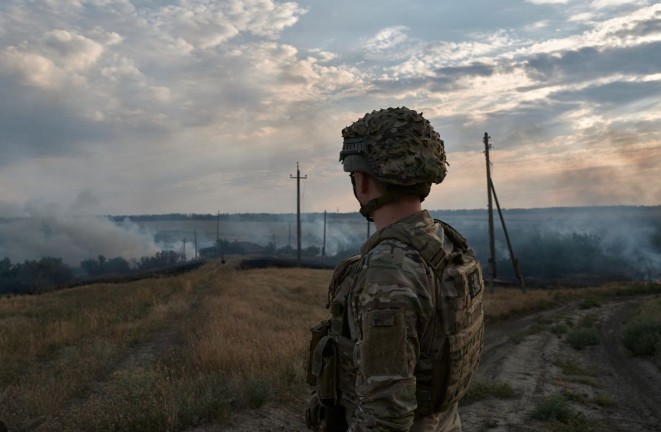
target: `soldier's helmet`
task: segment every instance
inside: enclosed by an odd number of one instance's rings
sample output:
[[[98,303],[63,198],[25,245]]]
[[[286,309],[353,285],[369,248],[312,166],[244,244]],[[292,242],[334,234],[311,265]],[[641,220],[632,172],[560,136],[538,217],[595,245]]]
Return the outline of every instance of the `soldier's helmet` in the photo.
[[[377,110],[368,114],[342,130],[344,141],[340,157],[345,172],[364,172],[373,176],[381,182],[401,186],[409,186],[425,183],[441,183],[447,174],[447,163],[443,140],[426,119],[415,111],[404,107]]]

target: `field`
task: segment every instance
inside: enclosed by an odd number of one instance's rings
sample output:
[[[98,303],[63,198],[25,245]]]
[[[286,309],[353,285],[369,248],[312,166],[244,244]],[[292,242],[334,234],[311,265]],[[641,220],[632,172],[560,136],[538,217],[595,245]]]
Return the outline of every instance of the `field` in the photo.
[[[177,431],[258,430],[305,431],[302,418],[307,391],[304,378],[309,325],[325,317],[326,290],[332,271],[304,269],[266,269],[238,270],[232,260],[224,265],[213,261],[187,274],[125,283],[89,285],[35,296],[0,297],[0,418],[11,431]],[[617,335],[629,312],[642,304],[640,316],[628,324],[653,321],[658,312],[653,285],[626,287],[616,285],[590,290],[534,290],[525,295],[516,290],[499,289],[485,298],[489,326],[481,370],[461,413],[470,430],[602,430],[596,429],[556,429],[557,425],[574,425],[585,416],[595,428],[608,419],[607,414],[627,408],[617,395],[601,385],[611,379],[587,363],[598,358],[597,349],[622,349],[618,337],[608,343],[599,340],[601,328]],[[572,414],[566,422],[551,415],[551,420],[532,416],[535,407],[512,409],[502,407],[554,402]],[[563,367],[587,372],[577,375],[591,391],[575,389],[553,374],[562,373]],[[623,356],[618,369],[640,361],[658,373],[659,349],[655,360],[632,359],[621,352],[606,354],[607,358]],[[639,423],[621,423],[624,430],[645,430],[648,421],[658,420],[653,414],[642,414]],[[585,335],[571,336],[577,328],[596,329],[596,342]],[[532,422],[542,429],[514,429],[508,427]],[[658,393],[645,394],[658,401]]]

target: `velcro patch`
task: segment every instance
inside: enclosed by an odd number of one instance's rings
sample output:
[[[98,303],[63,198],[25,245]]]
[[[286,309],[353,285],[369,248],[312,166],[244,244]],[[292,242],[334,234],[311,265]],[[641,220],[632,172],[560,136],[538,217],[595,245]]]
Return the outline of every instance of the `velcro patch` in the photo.
[[[387,327],[395,325],[395,311],[374,311],[369,315],[371,315],[372,325],[375,327]]]
[[[403,375],[407,374],[406,341],[406,329],[405,312],[401,310],[375,310],[367,312],[366,320],[363,325],[363,341],[361,345],[360,362],[361,370],[365,377],[382,376]]]
[[[482,284],[480,278],[479,271],[476,269],[468,275],[467,279],[470,292],[471,298],[475,298],[482,290]]]

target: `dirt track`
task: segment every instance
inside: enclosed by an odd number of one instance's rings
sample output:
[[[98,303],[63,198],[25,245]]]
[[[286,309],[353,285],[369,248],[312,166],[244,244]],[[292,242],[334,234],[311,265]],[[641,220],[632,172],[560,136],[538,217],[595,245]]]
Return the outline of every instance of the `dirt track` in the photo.
[[[650,361],[633,358],[621,344],[619,330],[627,314],[641,299],[607,303],[598,307],[582,310],[574,304],[512,321],[495,324],[487,327],[485,347],[478,376],[483,379],[509,383],[518,395],[513,399],[490,398],[463,406],[460,411],[465,431],[531,431],[544,430],[544,424],[532,419],[532,413],[542,400],[553,394],[563,394],[569,399],[573,409],[584,414],[596,430],[613,431],[661,431],[661,370]],[[594,317],[599,334],[600,344],[576,350],[564,342],[564,336],[549,331],[551,323],[570,322],[575,326],[585,316]],[[575,372],[569,373],[559,365],[574,365]]]
[[[576,303],[513,320],[489,324],[486,331],[485,345],[477,380],[510,384],[516,395],[510,399],[493,397],[462,405],[460,411],[464,431],[548,431],[547,425],[532,418],[532,414],[541,401],[552,394],[564,394],[575,411],[582,413],[588,420],[592,431],[628,431],[644,432],[661,431],[661,370],[650,361],[632,358],[620,343],[619,329],[628,312],[644,298],[638,298],[615,302],[605,303],[600,306],[581,310]],[[233,417],[230,425],[199,428],[196,432],[209,431],[262,431],[267,432],[286,431],[305,432],[301,413],[304,408],[301,403],[296,406],[267,406],[257,412],[246,412]],[[554,325],[562,322],[574,328],[586,316],[594,320],[599,332],[599,344],[576,351],[566,343],[564,334],[557,335],[552,330]]]

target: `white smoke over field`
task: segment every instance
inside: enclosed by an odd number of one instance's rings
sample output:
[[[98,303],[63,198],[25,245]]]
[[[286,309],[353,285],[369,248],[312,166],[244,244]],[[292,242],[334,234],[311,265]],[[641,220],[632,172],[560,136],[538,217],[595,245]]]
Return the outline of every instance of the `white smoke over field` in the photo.
[[[78,266],[81,260],[98,257],[99,254],[111,258],[120,256],[129,259],[152,255],[161,249],[154,243],[152,235],[127,220],[120,223],[115,223],[106,217],[90,216],[72,216],[59,211],[57,205],[32,206],[27,210],[30,216],[0,221],[0,258],[7,257],[14,263],[21,262],[27,259],[39,259],[46,256],[62,258],[64,262],[72,266]]]

